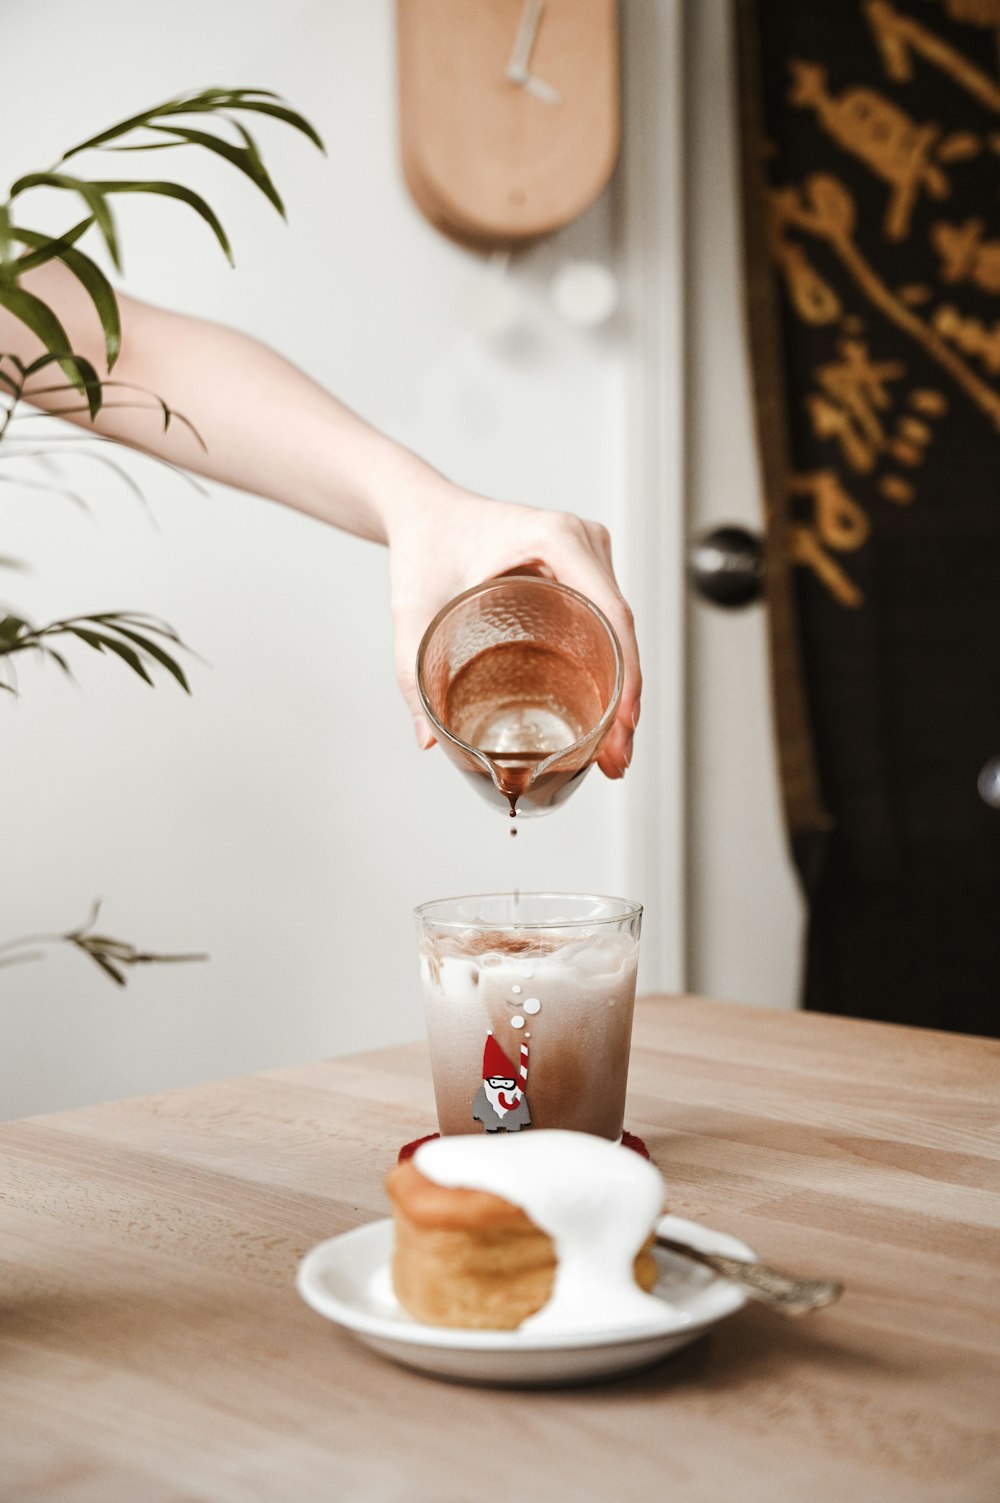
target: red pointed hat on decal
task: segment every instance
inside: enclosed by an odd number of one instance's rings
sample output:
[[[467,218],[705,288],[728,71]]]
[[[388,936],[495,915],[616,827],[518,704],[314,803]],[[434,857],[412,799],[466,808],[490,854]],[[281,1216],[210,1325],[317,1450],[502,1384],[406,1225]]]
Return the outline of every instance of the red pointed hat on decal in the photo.
[[[517,1071],[496,1040],[492,1033],[488,1033],[485,1042],[483,1060],[483,1079],[487,1080],[493,1077],[500,1077],[517,1080]]]

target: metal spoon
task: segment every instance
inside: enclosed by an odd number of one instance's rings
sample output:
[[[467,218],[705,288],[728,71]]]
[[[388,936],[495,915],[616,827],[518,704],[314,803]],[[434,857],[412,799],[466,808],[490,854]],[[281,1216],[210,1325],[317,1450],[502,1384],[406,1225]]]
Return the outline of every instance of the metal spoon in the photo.
[[[784,1314],[797,1315],[821,1308],[838,1300],[845,1289],[842,1283],[827,1279],[797,1277],[765,1264],[702,1251],[686,1243],[657,1234],[656,1244],[673,1253],[705,1265],[728,1280],[740,1286],[749,1296]]]

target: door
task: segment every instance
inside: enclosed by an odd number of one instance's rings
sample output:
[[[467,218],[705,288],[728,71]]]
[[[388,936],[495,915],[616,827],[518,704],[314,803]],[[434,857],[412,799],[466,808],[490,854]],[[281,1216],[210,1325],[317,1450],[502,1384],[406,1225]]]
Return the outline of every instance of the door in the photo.
[[[708,603],[683,584],[691,542],[710,529],[733,522],[759,533],[761,516],[742,299],[733,55],[727,0],[703,0],[685,8],[678,2],[626,11],[625,50],[626,161],[623,176],[624,237],[634,301],[630,413],[633,582],[647,682],[657,684],[656,716],[643,727],[632,790],[636,859],[644,865],[642,886],[671,917],[645,960],[657,970],[646,982],[752,1003],[794,1007],[798,995],[803,908],[784,840],[771,721],[765,614],[762,603],[727,609]]]

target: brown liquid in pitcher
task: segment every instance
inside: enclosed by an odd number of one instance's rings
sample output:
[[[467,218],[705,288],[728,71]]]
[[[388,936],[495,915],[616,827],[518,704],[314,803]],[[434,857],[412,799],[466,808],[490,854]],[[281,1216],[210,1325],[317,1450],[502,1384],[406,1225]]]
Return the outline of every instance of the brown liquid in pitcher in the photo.
[[[499,754],[484,750],[496,770],[496,781],[502,793],[509,801],[511,819],[516,818],[518,801],[529,788],[529,781],[534,770],[540,762],[551,756],[551,752],[539,753],[530,758],[524,754]],[[546,808],[555,806],[572,791],[570,785],[587,771],[589,763],[582,766],[559,765],[530,782],[530,801],[533,807]],[[470,767],[466,774],[471,780],[489,778],[489,774],[483,769]],[[512,825],[510,833],[516,835],[516,828]]]
[[[527,642],[498,644],[477,655],[460,670],[447,689],[444,723],[454,735],[482,752],[490,760],[497,785],[509,803],[512,817],[516,814],[518,800],[530,789],[530,803],[535,807],[550,807],[568,794],[570,784],[586,770],[586,766],[561,763],[535,780],[534,773],[539,764],[572,745],[600,720],[604,706],[598,685],[580,661],[556,649]],[[489,777],[485,769],[469,766],[470,778]]]

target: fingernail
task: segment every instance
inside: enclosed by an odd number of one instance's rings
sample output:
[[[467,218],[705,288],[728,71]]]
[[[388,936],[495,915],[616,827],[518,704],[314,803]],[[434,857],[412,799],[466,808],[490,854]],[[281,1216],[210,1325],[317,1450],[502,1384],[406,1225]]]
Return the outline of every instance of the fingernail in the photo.
[[[631,719],[632,728],[634,731],[639,722],[641,710],[641,702],[637,700],[634,706]]]
[[[426,749],[431,745],[433,740],[427,720],[421,715],[414,716],[414,730],[418,746],[421,750]]]

